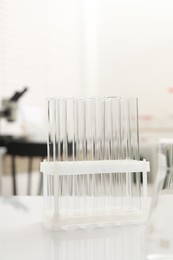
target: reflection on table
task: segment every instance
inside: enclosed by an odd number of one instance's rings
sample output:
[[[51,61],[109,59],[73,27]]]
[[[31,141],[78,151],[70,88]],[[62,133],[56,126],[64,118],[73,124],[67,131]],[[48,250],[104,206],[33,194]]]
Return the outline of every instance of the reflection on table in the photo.
[[[0,198],[0,213],[2,211],[0,225],[0,250],[2,259],[9,260],[13,259],[34,260],[42,259],[47,260],[73,260],[71,259],[80,260],[102,260],[106,259],[111,260],[115,259],[122,260],[142,260],[143,255],[144,235],[144,226],[117,226],[104,228],[88,229],[82,229],[74,231],[69,231],[51,232],[44,227],[42,221],[42,197],[28,197]]]

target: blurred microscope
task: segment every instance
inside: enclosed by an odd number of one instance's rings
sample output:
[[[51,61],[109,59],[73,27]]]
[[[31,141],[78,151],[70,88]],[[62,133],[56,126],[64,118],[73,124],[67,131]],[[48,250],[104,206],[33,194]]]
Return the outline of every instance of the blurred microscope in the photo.
[[[12,123],[16,122],[18,118],[18,107],[19,101],[24,94],[28,91],[28,88],[26,87],[21,91],[16,91],[10,98],[6,98],[2,99],[0,109],[0,120],[4,118],[7,122]],[[2,132],[2,129],[0,129],[0,147],[5,146],[6,146],[6,142],[7,143],[13,139],[15,137],[11,134],[7,134]]]
[[[8,122],[12,122],[16,121],[17,117],[18,103],[19,99],[23,96],[26,91],[27,93],[28,88],[26,87],[20,92],[16,92],[8,99],[3,99],[2,102],[2,107],[0,111],[0,119],[3,118],[5,118]]]

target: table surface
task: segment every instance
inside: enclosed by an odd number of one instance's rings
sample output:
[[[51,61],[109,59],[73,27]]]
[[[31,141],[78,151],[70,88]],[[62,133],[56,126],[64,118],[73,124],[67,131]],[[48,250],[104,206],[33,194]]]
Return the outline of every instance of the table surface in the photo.
[[[117,259],[121,260],[130,259],[142,259],[142,247],[144,226],[142,226],[107,228],[105,229],[101,228],[90,230],[64,231],[58,232],[51,232],[45,228],[42,221],[43,217],[43,199],[40,197],[2,197],[0,200],[0,251],[1,259],[5,260],[18,259],[26,260],[27,259],[38,260],[73,259],[77,260],[88,259],[92,260],[103,259]],[[131,258],[128,257],[130,253]]]
[[[53,232],[45,228],[43,224],[43,201],[42,197],[34,197],[30,196],[26,197],[17,197],[0,197],[0,259],[5,260],[37,260],[56,260],[74,260],[72,259],[79,260],[104,260],[106,259],[111,260],[115,259],[122,260],[140,260],[144,259],[145,243],[145,227],[141,225],[125,226],[120,226],[109,228],[97,228],[89,230],[61,231],[57,232]],[[166,201],[170,200],[171,204],[173,200],[173,195],[166,200]],[[157,233],[157,239],[159,239],[159,235]],[[162,258],[165,259],[173,259],[173,258]],[[151,260],[155,258],[147,258]],[[173,232],[172,234],[172,241],[173,239]],[[162,205],[166,203],[161,203]]]

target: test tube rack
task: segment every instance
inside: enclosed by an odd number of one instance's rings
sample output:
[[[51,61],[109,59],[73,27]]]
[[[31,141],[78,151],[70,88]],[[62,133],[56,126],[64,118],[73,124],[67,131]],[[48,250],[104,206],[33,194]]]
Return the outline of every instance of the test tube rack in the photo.
[[[43,172],[44,180],[44,191],[46,215],[46,222],[50,228],[54,230],[78,227],[110,225],[131,224],[144,223],[146,219],[147,195],[147,173],[149,170],[149,162],[145,161],[127,160],[111,160],[101,161],[86,161],[64,162],[49,162],[45,161],[41,163],[41,172]],[[132,176],[137,173],[142,175],[142,183],[136,183]]]
[[[46,222],[50,228],[54,230],[78,227],[126,224],[143,223],[146,219],[147,183],[147,172],[149,172],[149,162],[139,160],[138,111],[137,98],[127,98],[109,97],[107,98],[58,98],[48,99],[47,105],[48,117],[48,125],[47,160],[41,162],[40,170],[43,174],[43,189],[45,201]]]

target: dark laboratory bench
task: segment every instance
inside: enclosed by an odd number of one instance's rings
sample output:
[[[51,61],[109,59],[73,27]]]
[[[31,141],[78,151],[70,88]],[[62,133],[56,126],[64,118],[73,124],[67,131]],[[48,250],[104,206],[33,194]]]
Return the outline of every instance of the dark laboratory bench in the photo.
[[[36,158],[40,158],[40,161],[44,159],[47,155],[47,146],[46,142],[34,142],[29,140],[28,141],[26,137],[18,137],[7,135],[0,135],[0,146],[6,148],[6,155],[9,155],[11,159],[10,158],[11,164],[11,169],[13,188],[13,195],[17,195],[16,170],[16,156],[25,157],[29,158],[28,159],[28,177],[27,194],[29,195],[31,191],[31,177],[33,165],[33,158],[38,157]],[[40,183],[38,191],[38,195],[39,194],[41,193],[42,183],[42,177],[40,173]]]

